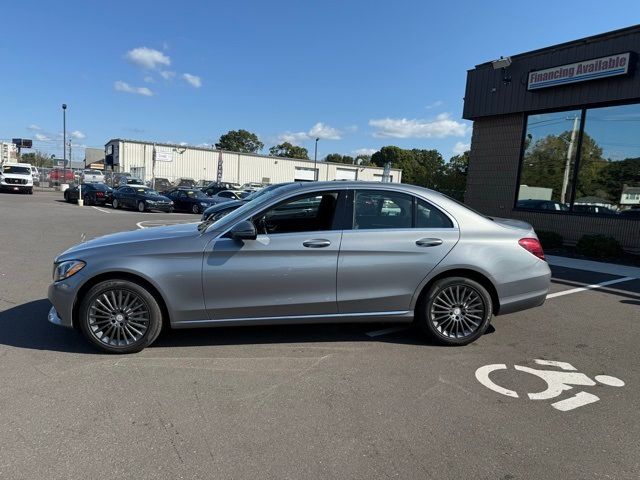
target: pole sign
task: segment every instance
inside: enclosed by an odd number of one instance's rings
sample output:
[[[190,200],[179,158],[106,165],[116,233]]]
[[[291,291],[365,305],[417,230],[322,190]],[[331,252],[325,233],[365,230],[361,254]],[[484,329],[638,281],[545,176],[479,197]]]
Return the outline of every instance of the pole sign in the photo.
[[[527,89],[530,91],[567,84],[618,76],[625,75],[629,73],[631,58],[631,52],[623,53],[554,67],[546,69],[529,72],[528,77]]]
[[[222,150],[220,150],[219,153],[217,169],[216,181],[218,182],[222,182],[223,170],[223,165]]]

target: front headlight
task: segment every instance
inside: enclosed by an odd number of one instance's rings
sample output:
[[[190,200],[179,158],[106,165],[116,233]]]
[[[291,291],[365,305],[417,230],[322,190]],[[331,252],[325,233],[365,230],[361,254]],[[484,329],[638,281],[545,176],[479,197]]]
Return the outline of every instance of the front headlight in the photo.
[[[209,204],[205,202],[201,202],[200,205],[204,207],[210,206],[209,205]]]
[[[71,260],[67,261],[64,261],[54,265],[53,276],[53,281],[56,282],[66,279],[74,275],[82,269],[86,264],[85,262],[78,260]]]

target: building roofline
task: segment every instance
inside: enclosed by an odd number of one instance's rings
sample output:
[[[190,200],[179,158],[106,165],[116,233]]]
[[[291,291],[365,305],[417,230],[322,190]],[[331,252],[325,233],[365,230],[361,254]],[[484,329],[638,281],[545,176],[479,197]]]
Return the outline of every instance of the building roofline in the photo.
[[[183,148],[187,148],[193,150],[197,150],[211,152],[219,152],[244,155],[263,158],[271,158],[281,160],[286,160],[300,162],[305,162],[313,164],[314,160],[285,157],[277,157],[253,153],[240,152],[195,146],[159,142],[155,142],[132,139],[120,138],[112,138],[105,144],[105,148],[109,144],[115,142],[122,142],[135,143],[143,145],[153,145],[166,147]],[[326,164],[346,167],[359,168],[367,168],[380,170],[384,170],[384,167],[372,166],[365,166],[353,164],[347,164],[335,162],[329,162],[322,160],[317,161]],[[400,172],[402,169],[392,167],[391,170]]]
[[[626,35],[632,32],[640,32],[640,24],[636,24],[631,26],[597,34],[570,41],[525,52],[509,56],[513,59],[529,56],[534,56],[546,53],[550,51],[560,50],[578,45],[579,44],[588,44],[606,37],[614,37]],[[482,67],[491,66],[492,61],[488,61],[476,65],[474,68],[467,70],[470,71]]]

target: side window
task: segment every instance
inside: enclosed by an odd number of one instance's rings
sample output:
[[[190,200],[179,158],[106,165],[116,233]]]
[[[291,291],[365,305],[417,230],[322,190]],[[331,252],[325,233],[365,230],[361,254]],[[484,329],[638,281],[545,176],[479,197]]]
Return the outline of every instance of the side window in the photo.
[[[253,218],[259,233],[273,234],[321,231],[333,229],[336,208],[338,201],[338,192],[318,192],[288,200],[275,206]]]
[[[354,213],[354,218],[353,229],[380,229],[403,228],[412,228],[413,222],[413,197],[409,195],[390,191],[372,190],[369,191],[364,190],[355,192]]]
[[[187,194],[183,191],[179,191],[178,197],[181,199],[183,199],[187,198]]]
[[[227,191],[222,191],[224,192],[220,192],[219,196],[225,198],[230,198],[234,195],[232,193]]]
[[[453,228],[453,223],[446,215],[439,210],[428,203],[420,199],[417,202],[416,228]]]

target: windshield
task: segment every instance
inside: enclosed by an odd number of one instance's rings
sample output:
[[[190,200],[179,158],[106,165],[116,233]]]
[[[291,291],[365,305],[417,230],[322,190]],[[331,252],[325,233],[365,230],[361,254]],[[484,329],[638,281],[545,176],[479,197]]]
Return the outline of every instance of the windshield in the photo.
[[[257,191],[248,194],[247,196],[243,197],[244,200],[249,201],[255,200],[255,199],[260,197],[267,193],[284,186],[289,184],[290,183],[285,183],[283,184],[274,184]]]
[[[145,188],[139,187],[141,188],[136,188],[136,191],[139,193],[149,195],[160,195],[157,191],[149,188]]]
[[[31,174],[31,169],[32,168],[28,167],[13,165],[4,165],[3,168],[3,173],[8,174]]]
[[[198,190],[193,190],[195,191],[187,191],[185,192],[189,198],[208,198],[203,192]]]

